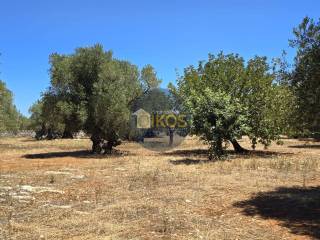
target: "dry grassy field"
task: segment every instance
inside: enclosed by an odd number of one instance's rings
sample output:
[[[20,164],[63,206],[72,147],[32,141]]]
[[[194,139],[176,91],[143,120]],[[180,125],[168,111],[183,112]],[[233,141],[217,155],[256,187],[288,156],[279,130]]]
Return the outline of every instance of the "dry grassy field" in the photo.
[[[300,239],[320,239],[320,143],[303,140],[284,139],[284,145],[273,145],[266,151],[261,147],[247,155],[236,155],[231,152],[227,160],[221,161],[207,161],[206,146],[194,139],[188,137],[178,148],[164,152],[152,152],[135,143],[123,143],[112,156],[92,156],[87,151],[91,146],[89,139],[71,140],[37,141],[28,138],[0,139],[0,239],[102,239],[106,240],[135,239]],[[243,139],[240,143],[249,149],[250,143]]]

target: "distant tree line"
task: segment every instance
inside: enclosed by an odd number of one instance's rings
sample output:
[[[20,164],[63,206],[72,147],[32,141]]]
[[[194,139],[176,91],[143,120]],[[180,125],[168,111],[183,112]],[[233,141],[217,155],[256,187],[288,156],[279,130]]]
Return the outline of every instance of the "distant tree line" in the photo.
[[[0,79],[0,132],[12,132],[14,133],[20,130],[24,130],[29,128],[29,122],[28,118],[24,117],[17,109],[13,102],[13,96],[12,92],[8,89],[7,90],[6,84],[2,81]]]

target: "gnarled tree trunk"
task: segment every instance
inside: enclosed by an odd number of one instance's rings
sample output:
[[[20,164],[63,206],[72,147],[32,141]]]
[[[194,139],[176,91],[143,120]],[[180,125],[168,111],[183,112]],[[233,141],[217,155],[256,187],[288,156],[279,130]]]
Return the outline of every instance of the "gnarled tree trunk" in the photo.
[[[73,135],[71,131],[67,130],[64,130],[62,137],[62,138],[67,139],[73,139]]]
[[[49,128],[47,133],[47,137],[45,137],[49,140],[55,139],[54,138],[54,134],[52,128]]]
[[[232,144],[236,153],[243,153],[248,152],[248,150],[243,148],[242,146],[241,148],[241,146],[236,139],[231,139],[230,141]]]
[[[224,153],[223,148],[223,142],[222,138],[217,138],[216,141],[211,144],[209,152],[209,160],[218,159],[222,156],[223,156]]]
[[[94,134],[91,136],[92,146],[92,153],[98,154],[102,154],[103,152],[103,147],[102,149],[103,143],[103,139],[99,137],[101,136],[95,135]]]
[[[120,140],[116,138],[112,138],[107,140],[102,137],[98,134],[92,134],[91,138],[92,144],[92,153],[99,154],[111,154],[112,152],[113,147],[114,147],[121,144],[121,142]]]

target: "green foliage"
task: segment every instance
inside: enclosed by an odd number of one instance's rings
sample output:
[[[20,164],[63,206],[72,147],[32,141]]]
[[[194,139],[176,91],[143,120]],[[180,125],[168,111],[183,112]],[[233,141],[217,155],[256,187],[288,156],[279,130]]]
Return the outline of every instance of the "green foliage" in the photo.
[[[19,113],[15,106],[13,102],[13,96],[11,91],[7,89],[6,84],[2,81],[0,79],[0,132],[3,131],[11,131],[16,132],[21,129],[26,129],[28,124],[27,119]]]
[[[277,140],[287,124],[286,119],[286,110],[291,100],[287,100],[290,94],[288,90],[275,82],[275,74],[271,72],[265,57],[256,57],[249,60],[246,65],[244,61],[239,55],[229,54],[228,56],[221,53],[216,56],[210,54],[207,63],[200,62],[198,68],[191,66],[185,69],[184,75],[178,80],[178,89],[173,90],[183,100],[182,103],[186,111],[191,111],[193,118],[193,126],[194,132],[210,143],[213,153],[219,156],[222,154],[222,142],[227,140],[231,141],[236,150],[242,150],[235,140],[244,135],[248,135],[252,141],[253,147],[259,142],[266,146],[270,144],[271,140]]]
[[[42,111],[43,105],[43,101],[39,100],[37,102],[32,105],[29,109],[29,113],[31,114],[30,119],[30,128],[36,131],[40,131],[43,123],[43,116]]]
[[[130,115],[130,104],[140,91],[138,77],[139,76],[137,67],[127,62],[115,60],[105,63],[99,76],[98,80],[93,87],[93,93],[89,100],[90,104],[88,110],[92,120],[87,123],[87,131],[92,135],[93,143],[97,137],[100,142],[106,139],[107,143],[105,151],[110,151],[112,146],[119,144],[119,139],[123,134],[122,130],[125,129],[128,124]]]
[[[312,134],[316,137],[320,137],[320,21],[316,22],[312,19],[305,17],[300,25],[293,31],[295,38],[290,41],[290,45],[298,50],[295,59],[294,69],[292,74],[291,83],[297,102],[297,106],[294,118],[295,127],[300,133],[309,135]]]
[[[166,90],[158,88],[152,88],[147,93],[142,95],[134,101],[131,108],[133,113],[141,108],[150,113],[152,112],[167,111],[172,110],[174,106],[173,100],[170,95]]]
[[[233,99],[227,93],[219,91],[213,91],[209,88],[206,88],[200,95],[195,91],[191,91],[186,103],[186,107],[191,110],[191,115],[193,116],[192,123],[192,132],[197,135],[207,142],[210,146],[211,153],[220,156],[223,154],[223,149],[222,144],[228,140],[237,138],[242,136],[243,133],[248,131],[246,124],[246,109],[240,104],[239,100]],[[213,158],[213,155],[209,156]]]
[[[158,79],[157,74],[154,68],[149,64],[147,64],[141,71],[141,77],[142,89],[146,92],[151,89],[154,88],[158,87],[160,85],[161,81],[162,80]]]
[[[113,58],[110,51],[105,52],[100,44],[92,47],[82,48],[76,49],[74,54],[66,55],[52,54],[50,57],[51,69],[50,67],[51,81],[51,86],[42,96],[41,100],[31,108],[33,126],[43,133],[48,134],[53,132],[63,136],[67,136],[81,129],[91,135],[91,139],[93,143],[93,152],[102,153],[110,152],[113,147],[120,143],[120,139],[128,125],[131,105],[138,97],[153,87],[157,86],[160,83],[152,66],[148,65],[142,69],[141,74],[136,66],[126,61],[121,61]]]

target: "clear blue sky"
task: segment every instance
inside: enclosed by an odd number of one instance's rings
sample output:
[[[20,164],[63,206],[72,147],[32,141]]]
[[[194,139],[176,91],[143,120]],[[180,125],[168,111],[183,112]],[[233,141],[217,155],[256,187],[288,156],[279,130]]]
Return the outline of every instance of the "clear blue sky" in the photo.
[[[66,53],[71,53],[76,47],[93,45],[95,43],[102,43],[106,49],[112,49],[116,58],[129,60],[141,67],[149,62],[155,67],[165,86],[176,79],[175,69],[182,71],[184,67],[202,60],[206,59],[209,52],[216,53],[222,50],[227,53],[234,52],[239,53],[247,59],[255,55],[264,55],[270,57],[275,57],[281,54],[282,49],[289,51],[289,58],[293,57],[293,51],[288,48],[288,40],[292,35],[292,28],[298,24],[305,15],[318,19],[320,15],[320,0],[282,0],[263,0],[191,1],[184,0],[180,1],[168,0],[155,1],[149,0],[106,1],[90,0],[47,0],[0,0],[0,51],[2,55],[0,59],[0,79],[4,80],[10,89],[14,92],[15,102],[18,108],[22,113],[27,115],[29,106],[38,99],[41,92],[49,86],[48,66],[48,57],[51,52]]]

